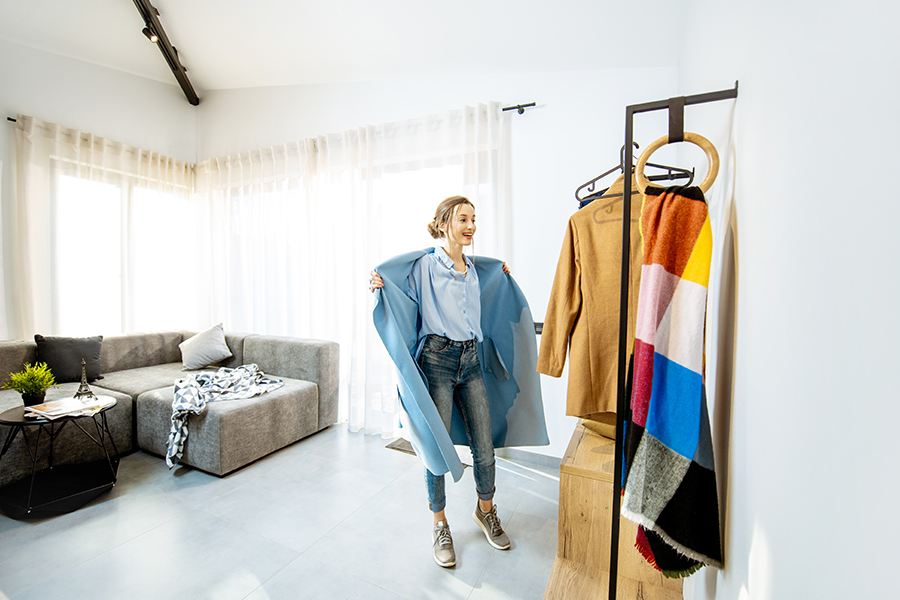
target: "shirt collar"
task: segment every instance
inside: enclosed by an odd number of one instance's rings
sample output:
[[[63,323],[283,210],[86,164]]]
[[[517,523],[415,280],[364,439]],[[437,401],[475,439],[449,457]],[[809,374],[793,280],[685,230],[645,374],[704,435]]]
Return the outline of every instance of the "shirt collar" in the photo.
[[[454,263],[442,246],[436,246],[434,253],[440,262],[450,269],[454,269]],[[468,267],[472,267],[473,263],[468,255],[463,254],[463,257]]]

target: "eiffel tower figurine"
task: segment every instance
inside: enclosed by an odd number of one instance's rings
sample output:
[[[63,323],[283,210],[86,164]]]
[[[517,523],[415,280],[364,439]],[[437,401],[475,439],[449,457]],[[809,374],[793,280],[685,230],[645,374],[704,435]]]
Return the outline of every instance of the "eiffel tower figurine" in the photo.
[[[86,374],[86,366],[85,359],[82,359],[81,364],[82,368],[81,381],[79,388],[74,395],[74,399],[78,399],[84,402],[93,399],[97,399],[96,397],[88,385]]]

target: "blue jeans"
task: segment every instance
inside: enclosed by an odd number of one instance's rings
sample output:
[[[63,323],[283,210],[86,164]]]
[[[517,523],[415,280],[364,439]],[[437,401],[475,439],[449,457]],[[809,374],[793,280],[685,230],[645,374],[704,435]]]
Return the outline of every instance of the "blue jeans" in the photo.
[[[418,360],[427,380],[430,394],[448,431],[450,427],[453,404],[455,403],[462,417],[469,440],[474,462],[474,476],[478,498],[485,501],[493,499],[495,488],[495,465],[489,402],[477,356],[475,340],[460,342],[432,334],[427,336]],[[435,476],[426,467],[425,476],[431,511],[438,512],[444,510],[446,503],[444,475]]]

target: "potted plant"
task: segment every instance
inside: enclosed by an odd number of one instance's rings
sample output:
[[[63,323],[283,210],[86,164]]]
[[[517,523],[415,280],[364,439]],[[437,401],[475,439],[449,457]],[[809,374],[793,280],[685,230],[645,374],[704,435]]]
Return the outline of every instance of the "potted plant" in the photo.
[[[45,397],[46,390],[51,387],[58,387],[51,371],[46,363],[37,363],[33,365],[26,363],[22,371],[11,373],[2,388],[15,390],[21,393],[25,407],[42,403]]]

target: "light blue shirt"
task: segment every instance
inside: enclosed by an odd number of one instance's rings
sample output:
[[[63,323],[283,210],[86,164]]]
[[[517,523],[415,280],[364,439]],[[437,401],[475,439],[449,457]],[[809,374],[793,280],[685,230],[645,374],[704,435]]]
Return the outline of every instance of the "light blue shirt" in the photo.
[[[420,340],[430,334],[436,334],[455,341],[482,340],[480,287],[477,273],[471,258],[464,255],[467,267],[466,274],[456,271],[452,260],[443,248],[437,246],[434,252],[424,255],[415,262],[409,275],[409,295],[419,306],[421,322],[418,336]]]

